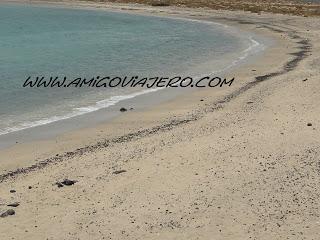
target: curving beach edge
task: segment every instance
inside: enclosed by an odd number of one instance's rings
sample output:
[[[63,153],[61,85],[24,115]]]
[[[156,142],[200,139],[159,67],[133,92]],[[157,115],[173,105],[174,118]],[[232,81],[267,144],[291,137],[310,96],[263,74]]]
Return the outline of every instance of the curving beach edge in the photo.
[[[318,239],[320,234],[319,217],[319,164],[320,154],[319,113],[320,88],[318,81],[320,70],[320,18],[263,13],[256,14],[247,12],[170,7],[153,7],[129,4],[112,4],[81,2],[65,2],[60,4],[76,7],[103,8],[110,10],[212,21],[228,25],[272,39],[274,43],[262,54],[226,74],[236,79],[232,87],[215,90],[210,89],[193,92],[152,107],[125,112],[110,122],[66,133],[52,139],[20,144],[0,151],[1,160],[0,185],[0,215],[0,239]]]

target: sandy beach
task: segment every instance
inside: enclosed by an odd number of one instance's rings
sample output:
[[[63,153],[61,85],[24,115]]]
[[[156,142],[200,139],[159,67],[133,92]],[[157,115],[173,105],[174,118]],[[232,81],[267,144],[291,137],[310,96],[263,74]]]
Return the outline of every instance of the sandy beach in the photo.
[[[0,218],[0,239],[198,239],[320,239],[319,201],[320,117],[320,88],[318,81],[320,70],[320,18],[263,13],[170,7],[150,7],[145,5],[78,2],[64,3],[70,7],[103,8],[107,10],[132,12],[139,14],[197,19],[222,23],[272,39],[273,44],[261,54],[228,73],[228,77],[236,77],[232,88],[206,89],[183,95],[158,105],[139,110],[125,112],[110,122],[62,134],[52,139],[19,144],[0,151],[0,215],[14,209],[14,214]],[[76,181],[60,183],[65,179]]]

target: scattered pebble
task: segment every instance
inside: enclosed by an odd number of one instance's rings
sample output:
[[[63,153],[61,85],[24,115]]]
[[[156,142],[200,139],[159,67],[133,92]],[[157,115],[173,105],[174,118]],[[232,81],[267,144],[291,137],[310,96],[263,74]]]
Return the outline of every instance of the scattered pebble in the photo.
[[[73,184],[77,182],[78,181],[66,179],[65,180],[61,182],[63,184],[67,186],[73,185]]]
[[[74,180],[65,179],[61,182],[56,182],[56,184],[59,188],[65,186],[69,186],[73,185],[78,181]]]
[[[121,109],[120,107],[120,112],[126,112],[128,110],[126,108],[122,107]]]
[[[118,174],[126,172],[126,170],[116,170],[118,171],[114,171],[113,174]]]
[[[312,123],[308,123],[307,126],[312,126]]]
[[[13,189],[9,191],[11,192],[9,193],[15,193],[17,191]]]
[[[61,182],[56,182],[56,185],[60,188],[64,186]]]
[[[21,204],[19,202],[15,202],[10,204],[9,204],[6,206],[13,207],[17,207]]]
[[[1,214],[0,215],[1,219],[2,218],[12,215],[15,215],[15,211],[12,209],[10,209],[6,211]]]

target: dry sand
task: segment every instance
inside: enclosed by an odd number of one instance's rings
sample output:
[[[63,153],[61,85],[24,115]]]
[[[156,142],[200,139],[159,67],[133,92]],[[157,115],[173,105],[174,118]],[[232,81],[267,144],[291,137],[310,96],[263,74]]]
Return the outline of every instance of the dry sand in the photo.
[[[243,66],[229,75],[236,76],[235,84],[230,88],[198,91],[143,111],[127,112],[112,122],[66,134],[47,141],[19,145],[1,152],[1,163],[5,162],[0,179],[0,214],[9,209],[15,209],[15,215],[0,218],[0,239],[182,239],[320,239],[320,185],[320,104],[320,87],[318,82],[320,71],[320,19],[268,14],[257,15],[248,13],[174,8],[155,8],[134,6],[135,12],[196,18],[224,23],[271,37],[276,40],[275,44],[256,60]],[[78,181],[73,185],[59,188],[55,183],[66,178]],[[108,4],[108,8],[130,11],[133,5],[120,5]],[[5,205],[16,202],[21,204],[17,207],[9,207]],[[7,172],[17,167],[24,167],[15,171]]]

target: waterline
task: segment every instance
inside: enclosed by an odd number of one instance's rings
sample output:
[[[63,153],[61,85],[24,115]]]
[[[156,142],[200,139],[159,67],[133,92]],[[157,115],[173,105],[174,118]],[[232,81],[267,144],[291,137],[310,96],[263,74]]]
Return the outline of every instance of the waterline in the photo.
[[[209,33],[212,29],[213,32],[217,31],[219,34],[213,35],[217,37],[212,39],[212,44],[208,41],[203,45],[201,50],[205,53],[208,46],[213,45],[218,50],[220,45],[225,48],[222,52],[218,52],[220,57],[225,61],[223,61],[215,56],[214,51],[212,58],[209,53],[205,59],[199,58],[198,64],[193,65],[191,64],[181,67],[184,64],[185,59],[180,59],[178,54],[177,56],[170,55],[170,51],[166,52],[167,56],[176,57],[167,66],[175,65],[180,67],[178,71],[182,72],[185,69],[196,69],[195,66],[200,69],[192,72],[198,74],[194,76],[212,75],[224,72],[246,60],[249,56],[254,54],[259,51],[263,50],[264,45],[252,37],[248,37],[238,31],[235,34],[233,28],[223,24],[209,21],[183,18],[176,18],[168,17],[170,18],[158,17],[150,17],[146,19],[158,22],[151,26],[150,32],[153,29],[161,29],[159,23],[163,24],[167,27],[172,26],[169,24],[177,24],[174,22],[168,22],[169,19],[181,22],[179,24],[200,24],[189,28],[188,30],[188,25],[182,25],[187,33],[186,35],[188,38],[188,31],[194,31],[194,27],[200,28],[201,26],[206,25],[210,26],[210,28],[205,28],[198,33]],[[143,95],[162,90],[162,88],[157,88],[153,89],[149,89],[133,92],[117,91],[109,93],[94,92],[90,95],[109,95],[105,98],[99,99],[97,97],[93,98],[87,102],[83,99],[83,104],[78,104],[77,99],[82,97],[80,93],[76,93],[74,97],[72,92],[61,95],[60,98],[73,96],[73,98],[69,109],[64,109],[63,113],[52,111],[48,111],[48,113],[56,113],[49,116],[45,116],[37,115],[35,120],[28,120],[28,118],[24,118],[23,121],[18,122],[5,127],[0,128],[0,135],[3,135],[14,132],[63,120],[79,116],[113,106],[125,100],[134,98]],[[191,53],[185,56],[190,56],[190,63],[194,62],[194,57],[192,49],[194,47],[197,51],[196,39],[191,39],[194,41],[191,41],[187,38],[183,38],[179,39],[179,35],[165,35],[163,34],[159,36],[165,41],[177,48],[173,48],[176,52],[183,53],[186,49]],[[234,37],[248,42],[246,47],[238,53],[229,53],[227,51],[234,52],[236,48],[235,45],[232,49],[232,44],[236,44],[236,40],[231,39],[231,34]],[[206,74],[210,68],[202,68],[213,58],[212,66],[217,66],[215,70]],[[223,42],[227,40],[231,42],[225,46],[220,44],[219,41]],[[162,65],[154,66],[150,65],[150,68],[154,67],[159,69],[163,68]],[[68,35],[73,34],[73,27],[71,32],[66,31],[63,33]],[[130,19],[125,15],[125,19],[118,19],[121,21],[126,21]],[[131,66],[128,69],[134,65],[134,59],[130,62]],[[65,102],[61,101],[59,105],[64,106]],[[223,36],[227,31],[230,36]],[[161,56],[162,52],[158,52],[157,57]],[[47,32],[45,36],[40,31],[41,36],[47,37]],[[135,35],[130,35],[131,38],[135,38]],[[181,44],[184,48],[178,48]],[[102,55],[100,59],[104,59],[104,55]],[[117,65],[116,63],[113,67],[116,69]],[[88,65],[82,70],[88,69]],[[48,106],[54,110],[54,106]],[[105,25],[102,25],[102,29],[104,29]],[[152,48],[154,48],[154,44],[151,44]],[[86,42],[85,37],[82,41]],[[119,17],[113,15],[110,17]],[[55,31],[59,31],[58,27]],[[199,41],[203,38],[199,37]],[[151,42],[155,40],[152,38]],[[91,15],[85,12],[83,13]],[[11,31],[10,34],[14,34]],[[227,55],[223,51],[226,51]],[[145,52],[147,55],[149,52]],[[41,100],[44,98],[38,98]],[[49,102],[46,104],[50,104],[50,100]],[[99,29],[98,29],[100,31],[104,31]],[[50,94],[54,94],[49,92],[48,92]]]

